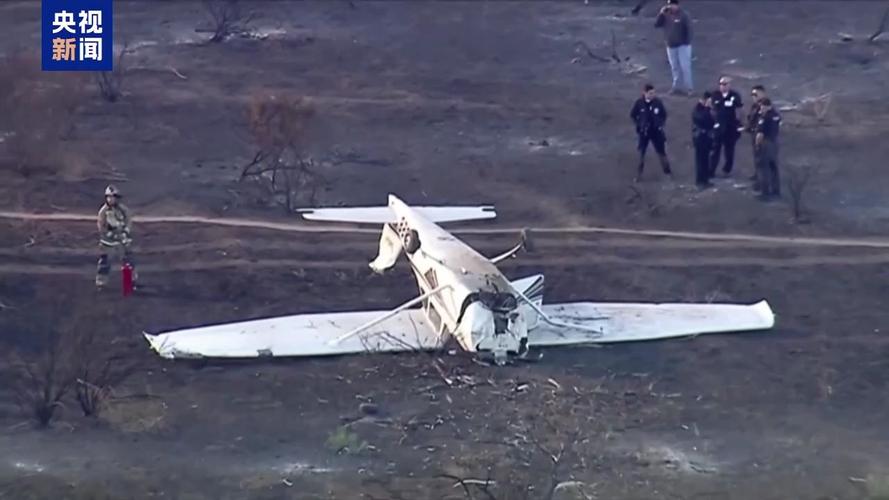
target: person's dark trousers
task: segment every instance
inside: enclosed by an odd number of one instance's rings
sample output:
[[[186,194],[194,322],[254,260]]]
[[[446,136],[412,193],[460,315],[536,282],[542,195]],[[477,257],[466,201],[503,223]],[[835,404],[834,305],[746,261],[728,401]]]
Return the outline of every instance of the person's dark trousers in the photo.
[[[667,158],[665,148],[666,138],[664,133],[659,130],[652,130],[647,133],[638,134],[638,142],[637,149],[639,153],[639,161],[637,167],[637,180],[641,179],[644,168],[644,160],[649,142],[653,146],[660,160],[663,172],[668,175],[672,174],[671,167]]]
[[[751,134],[751,142],[753,154],[754,162],[754,173],[750,179],[752,182],[752,189],[755,191],[761,191],[761,187],[760,168],[758,162],[758,155],[757,148],[755,142],[755,134]]]
[[[764,140],[757,154],[758,176],[760,182],[761,194],[766,197],[780,197],[780,178],[778,166],[778,144]]]
[[[711,179],[710,162],[710,158],[713,142],[711,138],[706,136],[694,138],[695,160],[696,184],[700,186],[707,185]]]
[[[719,130],[716,134],[714,144],[711,156],[711,164],[710,166],[711,176],[715,176],[718,167],[721,154],[724,150],[725,161],[723,167],[723,171],[726,175],[730,174],[733,168],[735,148],[736,143],[738,139],[738,135],[737,131],[730,127]]]

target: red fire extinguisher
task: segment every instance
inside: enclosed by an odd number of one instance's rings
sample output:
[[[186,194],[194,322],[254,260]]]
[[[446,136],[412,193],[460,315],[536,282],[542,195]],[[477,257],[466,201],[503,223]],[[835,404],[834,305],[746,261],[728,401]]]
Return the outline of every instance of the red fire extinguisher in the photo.
[[[132,294],[134,288],[133,277],[133,266],[129,263],[124,263],[121,265],[122,285],[122,292],[124,297],[128,296]]]

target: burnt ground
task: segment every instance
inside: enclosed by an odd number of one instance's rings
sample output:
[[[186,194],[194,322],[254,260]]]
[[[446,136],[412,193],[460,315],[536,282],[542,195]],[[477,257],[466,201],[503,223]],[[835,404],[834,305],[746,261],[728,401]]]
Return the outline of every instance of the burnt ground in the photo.
[[[94,331],[123,345],[141,370],[118,387],[99,419],[83,418],[69,397],[52,430],[31,430],[6,384],[0,387],[0,498],[464,498],[463,490],[442,475],[498,480],[490,490],[502,498],[523,498],[516,490],[532,485],[534,498],[552,481],[581,481],[582,489],[562,484],[556,498],[875,498],[884,493],[889,466],[886,436],[886,250],[878,249],[554,234],[540,235],[536,252],[503,265],[508,277],[545,272],[548,300],[770,301],[779,318],[774,331],[607,347],[546,350],[541,361],[502,369],[480,366],[461,356],[413,354],[194,366],[154,359],[139,333],[276,314],[391,307],[416,291],[405,269],[373,277],[365,265],[375,252],[376,235],[334,233],[308,234],[196,225],[148,224],[138,226],[139,261],[147,288],[131,299],[93,291],[94,244],[91,224],[3,221],[0,225],[0,342],[6,351],[31,352],[46,331]],[[698,231],[821,236],[885,234],[889,213],[884,201],[887,113],[879,93],[889,72],[886,42],[864,44],[882,10],[873,2],[686,2],[697,23],[696,78],[703,83],[726,71],[746,97],[750,84],[765,83],[776,100],[791,104],[831,92],[831,105],[820,120],[809,103],[784,114],[783,163],[818,168],[806,197],[811,224],[793,225],[786,203],[758,205],[741,181],[750,173],[750,152],[739,142],[737,179],[704,194],[693,191],[687,116],[693,100],[668,96],[670,146],[678,183],[663,182],[653,167],[638,199],[632,198],[633,140],[626,115],[642,81],[669,86],[660,37],[650,26],[653,5],[631,18],[628,3],[461,2],[251,3],[261,15],[253,25],[269,38],[200,45],[200,4],[116,2],[116,31],[134,46],[122,101],[110,105],[95,98],[83,104],[69,145],[86,155],[88,167],[25,179],[3,170],[2,210],[95,213],[97,194],[113,178],[138,214],[204,214],[290,220],[253,185],[235,182],[239,168],[253,156],[244,124],[245,104],[254,91],[273,91],[311,97],[319,112],[310,149],[327,163],[319,204],[380,204],[391,191],[414,203],[495,203],[503,226],[613,225]],[[36,38],[37,2],[3,4],[4,50]],[[600,63],[574,51],[577,39],[607,56],[612,33],[629,65]],[[467,241],[490,255],[510,245],[514,237],[471,235]],[[379,414],[361,417],[361,402],[377,404]],[[357,453],[334,452],[353,438]]]

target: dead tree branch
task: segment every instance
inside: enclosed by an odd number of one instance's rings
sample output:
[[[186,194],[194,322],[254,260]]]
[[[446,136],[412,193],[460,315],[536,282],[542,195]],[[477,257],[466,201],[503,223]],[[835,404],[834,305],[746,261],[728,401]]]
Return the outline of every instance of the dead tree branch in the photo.
[[[548,485],[543,494],[543,500],[552,500],[558,487],[561,482],[560,478],[562,465],[568,455],[574,452],[573,447],[579,440],[581,435],[580,430],[576,430],[560,443],[557,451],[553,451],[544,446],[537,438],[531,438],[530,441],[534,446],[538,450],[551,461],[551,467],[548,481]]]
[[[254,13],[244,16],[239,0],[203,0],[204,7],[211,19],[212,25],[211,29],[196,29],[195,32],[209,32],[214,34],[207,42],[213,43],[222,42],[232,35],[237,34],[245,33],[247,24],[253,19]]]
[[[111,71],[94,72],[94,79],[101,95],[108,102],[116,102],[123,94],[122,90],[124,78],[126,73],[126,68],[124,64],[124,57],[130,51],[128,42],[124,42],[124,45],[119,53],[117,63]]]
[[[114,387],[122,383],[140,368],[142,358],[132,356],[131,345],[100,334],[103,329],[99,327],[110,313],[59,312],[48,316],[59,322],[38,327],[32,335],[32,347],[9,352],[10,385],[21,407],[35,422],[40,428],[48,427],[58,415],[58,410],[64,407],[63,403],[69,395],[77,402],[85,416],[97,416],[104,407],[104,403],[112,396]]]
[[[579,49],[583,49],[587,56],[596,61],[606,63],[610,63],[611,61],[609,58],[601,56],[593,52],[589,46],[583,41],[577,41],[575,44],[575,50]]]
[[[447,474],[441,474],[440,477],[451,480],[455,481],[463,488],[465,495],[468,500],[476,500],[469,486],[464,479],[453,475]]]
[[[868,42],[871,43],[875,42],[885,31],[889,22],[889,4],[885,9],[882,16],[878,27],[874,33],[868,38]]]
[[[440,474],[438,477],[455,481],[455,486],[461,486],[467,499],[468,500],[475,500],[475,497],[470,486],[475,486],[484,496],[488,500],[499,500],[488,488],[496,483],[490,479],[490,476],[484,480],[477,479],[463,478],[450,474]]]
[[[661,199],[657,192],[652,193],[647,190],[636,185],[630,185],[629,188],[631,192],[626,201],[627,204],[632,205],[639,204],[641,209],[649,216],[656,217],[662,214],[670,208],[674,195],[672,195],[666,200]]]
[[[611,29],[611,38],[610,42],[611,48],[611,53],[609,58],[595,53],[583,40],[575,42],[573,51],[577,54],[584,54],[591,59],[601,63],[612,64],[617,64],[623,74],[634,75],[646,71],[646,67],[642,65],[631,63],[629,56],[622,58],[618,52],[617,47],[617,41],[615,32]],[[580,63],[582,57],[578,56],[571,60],[572,64]]]
[[[140,363],[136,361],[121,347],[120,343],[112,341],[107,343],[100,342],[93,330],[81,330],[82,334],[74,352],[74,373],[76,380],[75,395],[84,416],[98,416],[104,408],[104,404],[113,396],[113,387],[122,383],[138,370]]]
[[[250,174],[252,174],[252,168],[263,163],[264,155],[262,151],[258,151],[252,160],[242,168],[239,178],[239,181],[241,181]]]
[[[619,56],[617,52],[617,48],[616,35],[613,29],[611,31],[611,39],[612,53],[611,57],[613,61],[619,63],[623,61]]]
[[[283,204],[289,213],[294,210],[301,195],[306,197],[309,203],[313,203],[319,187],[325,183],[325,178],[318,172],[316,163],[304,154],[308,126],[315,114],[313,107],[301,98],[294,98],[270,96],[262,96],[253,99],[248,108],[248,126],[257,151],[252,159],[241,171],[239,181],[252,178],[266,182],[272,196],[283,198]]]
[[[810,165],[802,166],[789,166],[785,175],[786,179],[785,186],[790,196],[792,217],[793,223],[806,223],[808,220],[805,216],[804,195],[814,176],[816,170]]]
[[[63,337],[57,330],[50,330],[46,335],[41,350],[34,354],[24,356],[16,352],[10,353],[10,366],[13,374],[12,389],[20,406],[35,422],[41,428],[47,428],[57,415],[57,410],[62,406],[62,400],[69,392],[74,382],[70,359],[66,356],[67,348],[63,343]]]

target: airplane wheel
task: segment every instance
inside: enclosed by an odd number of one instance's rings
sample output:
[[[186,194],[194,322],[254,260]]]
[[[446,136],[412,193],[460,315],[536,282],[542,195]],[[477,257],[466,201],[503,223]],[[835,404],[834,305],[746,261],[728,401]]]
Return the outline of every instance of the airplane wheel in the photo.
[[[420,241],[419,236],[416,230],[410,230],[407,234],[405,238],[405,251],[410,254],[415,253],[419,249],[420,245]]]

